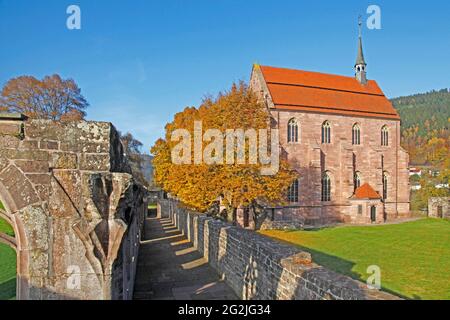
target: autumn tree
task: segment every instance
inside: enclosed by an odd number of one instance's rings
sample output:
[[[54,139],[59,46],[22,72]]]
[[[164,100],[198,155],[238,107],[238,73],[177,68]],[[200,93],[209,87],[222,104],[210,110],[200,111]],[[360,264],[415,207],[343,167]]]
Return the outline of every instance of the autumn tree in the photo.
[[[166,126],[166,134],[165,139],[159,139],[151,150],[154,155],[153,161],[155,182],[168,192],[177,198],[188,207],[204,213],[216,204],[218,200],[227,208],[228,216],[239,207],[252,207],[255,214],[257,206],[279,203],[283,202],[287,189],[295,178],[295,174],[290,170],[286,160],[281,158],[278,173],[271,175],[263,175],[261,169],[265,166],[259,162],[251,163],[250,158],[251,146],[250,141],[252,137],[245,137],[245,147],[241,150],[247,161],[230,164],[225,163],[226,139],[235,139],[229,136],[229,130],[246,130],[253,129],[258,132],[262,129],[270,129],[270,116],[265,107],[256,96],[244,83],[236,84],[228,91],[220,94],[215,98],[206,98],[199,108],[190,107],[175,115],[174,120]],[[180,144],[180,139],[173,140],[173,135],[177,129],[186,129],[189,133],[189,142],[192,147],[196,143],[200,143],[204,156],[208,155],[217,160],[212,163],[189,161],[182,164],[174,164],[172,156]],[[207,137],[205,133],[208,129],[213,129],[217,132],[226,133],[222,141],[218,137]],[[202,124],[201,141],[194,141],[195,133],[195,122]],[[190,148],[190,155],[182,154],[188,158],[195,159],[194,148]],[[238,153],[237,145],[233,145],[233,152]]]
[[[70,79],[64,80],[57,74],[44,77],[41,81],[31,76],[22,76],[9,80],[3,88],[0,97],[0,111],[21,113],[33,118],[37,118],[68,121],[69,120],[79,120],[84,119],[86,109],[89,105],[74,80]]]

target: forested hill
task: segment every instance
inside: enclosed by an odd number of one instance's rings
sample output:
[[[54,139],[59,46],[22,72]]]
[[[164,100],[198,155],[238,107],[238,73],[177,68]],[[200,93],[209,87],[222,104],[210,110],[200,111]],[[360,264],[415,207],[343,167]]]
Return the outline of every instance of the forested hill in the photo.
[[[449,128],[450,120],[450,89],[442,89],[442,90],[396,98],[391,100],[394,106],[398,111],[402,120],[402,146],[410,153],[410,162],[415,165],[426,164],[442,167],[445,161],[450,155],[450,132]]]
[[[402,121],[403,130],[418,126],[418,135],[425,136],[429,132],[429,128],[427,128],[427,121],[432,129],[449,129],[450,107],[450,89],[442,89],[442,90],[396,98],[391,100],[394,106],[400,114]]]

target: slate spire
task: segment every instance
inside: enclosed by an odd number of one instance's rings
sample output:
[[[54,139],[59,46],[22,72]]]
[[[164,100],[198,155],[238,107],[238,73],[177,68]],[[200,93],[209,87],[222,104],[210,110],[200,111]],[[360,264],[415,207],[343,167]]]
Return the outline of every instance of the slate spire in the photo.
[[[355,69],[355,76],[358,81],[362,84],[366,84],[367,83],[366,72],[366,67],[367,65],[364,58],[362,40],[362,19],[360,15],[359,18],[358,24],[359,28],[358,47],[357,60],[356,58]]]

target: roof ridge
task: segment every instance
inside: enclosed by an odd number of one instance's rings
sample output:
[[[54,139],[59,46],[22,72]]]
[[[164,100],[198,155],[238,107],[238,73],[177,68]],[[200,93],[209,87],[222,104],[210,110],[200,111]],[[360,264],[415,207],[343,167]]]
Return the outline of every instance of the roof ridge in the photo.
[[[384,115],[398,115],[395,113],[380,112],[372,111],[362,111],[351,109],[346,109],[329,107],[319,106],[308,105],[298,104],[289,104],[277,103],[276,106],[283,106],[302,107],[312,108],[321,109],[326,109],[340,111],[348,111],[358,113],[370,113]]]
[[[279,67],[264,65],[259,65],[260,68],[267,68],[280,69],[292,71],[298,71],[302,72],[313,73],[328,76],[332,76],[339,77],[347,79],[356,79],[352,76],[349,76],[337,74],[321,72],[317,71],[312,71],[301,69],[296,69],[283,67]],[[377,82],[374,80],[368,80],[368,82]]]
[[[380,199],[381,197],[378,192],[374,190],[372,186],[368,183],[364,183],[364,184],[356,189],[353,197],[357,199]]]
[[[305,85],[282,82],[266,81],[267,84],[282,85],[290,86],[294,86],[308,88],[312,88],[324,90],[335,91],[350,93],[367,95],[383,97],[386,97],[384,93],[379,93],[381,94],[375,93],[365,92],[359,91],[347,90],[336,88],[317,86]],[[371,81],[375,81],[373,80],[368,80]]]

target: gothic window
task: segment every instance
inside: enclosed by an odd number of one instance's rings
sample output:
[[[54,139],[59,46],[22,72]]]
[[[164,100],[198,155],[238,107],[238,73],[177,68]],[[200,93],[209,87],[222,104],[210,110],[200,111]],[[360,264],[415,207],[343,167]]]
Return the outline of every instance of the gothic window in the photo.
[[[389,132],[387,126],[383,126],[383,128],[381,130],[381,145],[384,146],[388,146],[389,144]]]
[[[296,179],[289,188],[288,191],[288,201],[292,203],[295,203],[299,202],[298,191],[299,187],[299,183],[298,179]]]
[[[330,144],[331,142],[331,126],[329,122],[327,121],[322,124],[322,143],[325,144]]]
[[[359,172],[355,172],[354,177],[354,184],[355,190],[361,186],[361,174]]]
[[[298,125],[296,120],[295,119],[291,119],[288,123],[288,143],[297,143],[298,141]]]
[[[323,202],[331,201],[331,180],[329,174],[326,172],[325,172],[322,177],[322,183],[321,181],[322,187],[322,196],[321,198]]]
[[[355,145],[360,145],[360,128],[358,124],[355,124],[352,129],[352,144]]]
[[[388,175],[385,171],[383,174],[383,199],[385,200],[387,199],[388,191]]]

